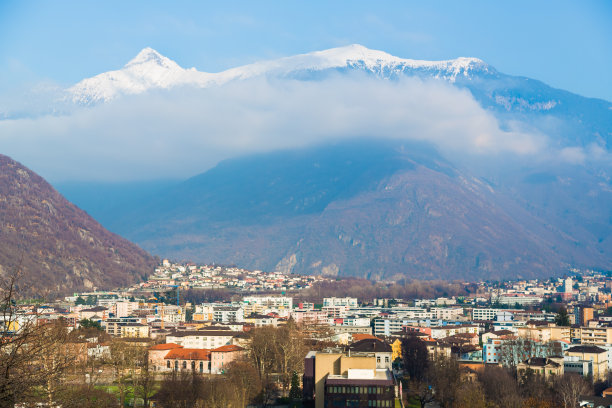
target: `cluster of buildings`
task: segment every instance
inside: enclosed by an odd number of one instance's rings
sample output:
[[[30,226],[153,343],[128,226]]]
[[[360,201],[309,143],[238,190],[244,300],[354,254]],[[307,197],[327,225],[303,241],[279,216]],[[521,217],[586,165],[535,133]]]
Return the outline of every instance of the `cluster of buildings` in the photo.
[[[109,336],[142,342],[148,348],[150,368],[159,373],[189,370],[205,374],[221,374],[230,362],[246,357],[249,351],[249,331],[259,327],[284,325],[290,320],[303,327],[313,340],[336,345],[331,348],[311,352],[306,356],[303,380],[304,399],[317,407],[334,406],[333,401],[355,401],[356,406],[392,407],[400,392],[395,377],[401,369],[401,344],[403,339],[414,335],[424,342],[431,358],[454,355],[466,370],[478,371],[488,364],[512,366],[521,375],[529,370],[550,377],[572,372],[594,381],[605,378],[612,367],[612,316],[610,312],[612,279],[596,272],[573,278],[495,283],[481,282],[471,296],[406,301],[401,299],[375,299],[366,303],[354,297],[329,297],[316,304],[295,300],[292,296],[283,294],[305,288],[324,278],[295,276],[215,266],[179,265],[164,261],[147,282],[121,291],[81,293],[65,298],[63,303],[51,306],[21,307],[15,321],[4,331],[18,331],[20,323],[34,318],[46,323],[61,318],[67,326],[76,328],[85,320],[100,326]],[[174,304],[155,298],[154,293],[167,293],[169,288],[178,294],[182,288],[233,288],[236,301],[191,304],[178,301]],[[91,342],[87,346],[93,356],[104,355],[105,345]],[[557,311],[562,304],[568,314],[561,319]]]
[[[291,275],[278,272],[264,272],[257,270],[247,270],[242,268],[213,265],[198,265],[191,263],[181,264],[173,263],[166,259],[155,270],[147,281],[135,285],[127,290],[137,292],[145,290],[152,291],[161,291],[177,287],[181,289],[195,288],[200,289],[230,289],[234,291],[251,293],[264,292],[282,292],[293,291],[308,288],[318,281],[327,280],[320,276]]]

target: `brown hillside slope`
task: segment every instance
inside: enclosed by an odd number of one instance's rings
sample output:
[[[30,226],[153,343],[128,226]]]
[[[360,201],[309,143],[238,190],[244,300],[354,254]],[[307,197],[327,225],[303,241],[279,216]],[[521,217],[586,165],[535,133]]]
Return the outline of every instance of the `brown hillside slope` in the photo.
[[[67,293],[78,289],[107,288],[136,282],[153,271],[155,259],[136,245],[108,231],[86,213],[69,202],[41,177],[9,157],[0,155],[0,273],[5,276],[21,264],[22,276],[18,283],[23,294],[45,296],[58,293]]]

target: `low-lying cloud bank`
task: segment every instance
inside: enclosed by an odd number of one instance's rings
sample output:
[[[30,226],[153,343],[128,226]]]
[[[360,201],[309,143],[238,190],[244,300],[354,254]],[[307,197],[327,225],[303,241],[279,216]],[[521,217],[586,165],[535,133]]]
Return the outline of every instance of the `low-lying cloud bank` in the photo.
[[[221,160],[239,155],[285,148],[293,148],[356,137],[431,141],[442,151],[475,154],[550,155],[548,138],[521,123],[504,123],[503,130],[493,114],[481,108],[468,91],[462,90],[440,81],[423,81],[412,77],[396,81],[383,81],[362,76],[338,77],[318,81],[270,80],[261,79],[236,82],[220,87],[204,89],[176,89],[120,99],[108,104],[87,108],[76,108],[68,114],[0,120],[0,153],[7,154],[29,166],[45,177],[55,181],[76,180],[120,181],[165,178],[185,178],[206,170]],[[569,161],[583,160],[580,152],[569,150],[564,152]]]

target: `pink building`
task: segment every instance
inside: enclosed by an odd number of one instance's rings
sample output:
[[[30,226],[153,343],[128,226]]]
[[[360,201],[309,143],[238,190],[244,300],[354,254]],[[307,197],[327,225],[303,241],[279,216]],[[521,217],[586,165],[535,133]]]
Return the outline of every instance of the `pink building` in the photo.
[[[222,373],[228,365],[232,362],[243,358],[245,353],[245,349],[241,347],[234,345],[225,345],[212,350],[210,354],[211,366],[210,374],[218,374]]]

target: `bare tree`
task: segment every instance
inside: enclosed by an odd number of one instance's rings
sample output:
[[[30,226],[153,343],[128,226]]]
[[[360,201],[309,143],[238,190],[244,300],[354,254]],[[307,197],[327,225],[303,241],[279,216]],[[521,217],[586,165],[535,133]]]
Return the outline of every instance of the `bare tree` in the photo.
[[[487,405],[482,387],[478,382],[463,381],[456,391],[455,401],[452,407],[459,408],[486,408]]]
[[[235,361],[230,364],[226,372],[226,376],[232,385],[233,392],[236,397],[238,407],[245,407],[254,400],[257,395],[261,390],[261,383],[257,371],[253,365],[246,361]]]
[[[139,346],[135,345],[120,339],[114,339],[110,345],[110,356],[107,363],[112,367],[114,374],[114,381],[118,388],[121,407],[124,406],[127,390],[130,384],[133,384],[134,379],[142,364],[142,351]]]
[[[411,380],[408,384],[409,388],[408,393],[409,396],[416,398],[419,402],[421,408],[425,408],[431,402],[435,401],[433,387],[424,381],[415,380]]]
[[[520,408],[522,405],[522,399],[519,393],[518,384],[515,378],[510,374],[506,368],[495,366],[486,366],[482,372],[480,372],[478,378],[483,387],[483,391],[488,402],[499,408]]]
[[[559,405],[561,405],[565,408],[573,408],[578,406],[579,398],[582,396],[590,394],[591,391],[590,386],[583,378],[576,374],[565,374],[556,381],[554,385],[554,390],[556,394]]]
[[[66,353],[65,345],[66,331],[61,321],[54,324],[40,324],[36,308],[31,308],[27,313],[19,311],[16,305],[17,295],[17,283],[20,277],[20,269],[16,268],[10,275],[0,277],[0,312],[2,336],[0,343],[0,406],[13,407],[16,402],[22,402],[28,400],[40,401],[40,392],[36,393],[31,392],[36,385],[45,392],[45,400],[49,403],[54,403],[55,395],[62,374],[71,361],[71,356]]]

